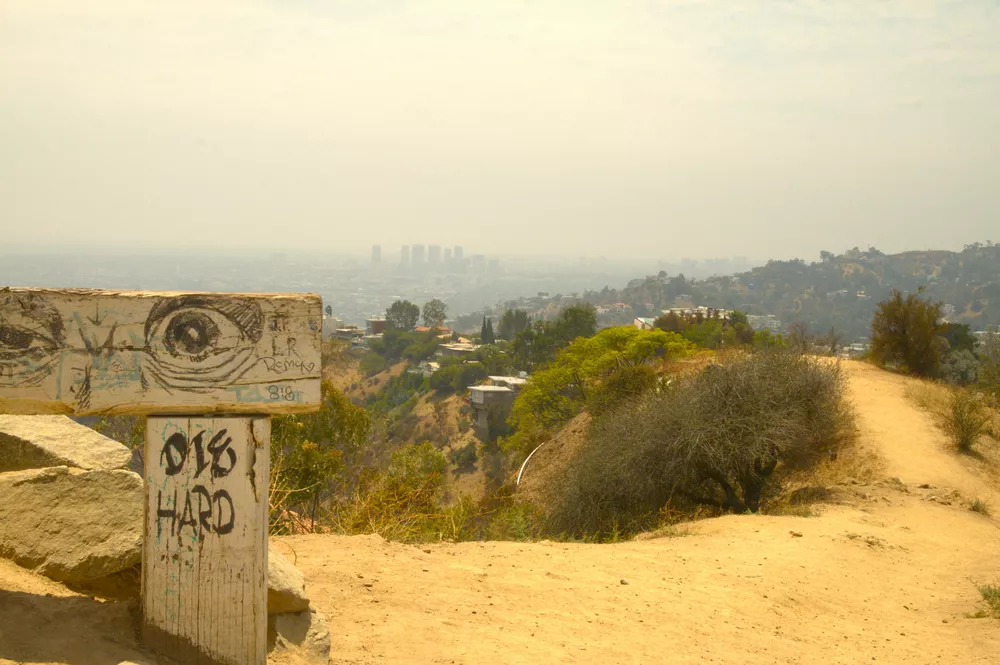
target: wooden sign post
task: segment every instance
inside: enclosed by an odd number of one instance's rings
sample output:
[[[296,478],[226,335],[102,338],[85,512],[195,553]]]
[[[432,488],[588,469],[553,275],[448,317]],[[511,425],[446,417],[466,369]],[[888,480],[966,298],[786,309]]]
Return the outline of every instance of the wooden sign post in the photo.
[[[0,414],[148,414],[145,459],[146,498],[142,588],[143,634],[148,645],[187,664],[266,665],[267,545],[270,415],[316,411],[320,401],[321,300],[317,295],[166,293],[2,288],[0,292]]]

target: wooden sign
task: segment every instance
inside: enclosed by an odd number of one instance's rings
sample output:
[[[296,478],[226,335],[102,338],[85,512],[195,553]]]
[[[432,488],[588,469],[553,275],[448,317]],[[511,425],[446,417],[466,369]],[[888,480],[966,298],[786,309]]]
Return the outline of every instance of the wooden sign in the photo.
[[[158,413],[189,414],[228,413],[276,414],[314,411],[320,400],[322,310],[319,296],[312,294],[225,294],[0,288],[0,413],[88,415]]]
[[[268,480],[270,423],[267,417],[206,418],[148,417],[147,422],[146,456],[146,519],[142,574],[143,633],[146,644],[185,663],[199,664],[266,665]]]

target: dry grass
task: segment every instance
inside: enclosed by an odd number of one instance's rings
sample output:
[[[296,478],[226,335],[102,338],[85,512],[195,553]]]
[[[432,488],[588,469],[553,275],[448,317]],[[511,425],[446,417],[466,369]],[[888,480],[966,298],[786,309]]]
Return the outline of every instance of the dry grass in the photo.
[[[969,509],[974,512],[978,513],[989,518],[990,514],[988,503],[979,498],[975,498],[970,504]]]
[[[983,602],[984,608],[969,616],[972,618],[984,618],[991,617],[1000,619],[1000,585],[996,584],[988,584],[984,585],[976,585]]]
[[[955,392],[964,389],[951,387],[931,381],[923,380],[914,380],[906,388],[906,396],[923,409],[931,414],[938,425],[943,427],[948,419],[952,408],[952,399]],[[1000,441],[1000,410],[994,398],[988,414],[987,435],[995,441]]]
[[[954,388],[926,380],[913,380],[907,386],[905,396],[931,415],[934,422],[946,435],[951,436],[949,422],[952,418],[953,397],[957,391],[968,390],[961,388]],[[992,405],[986,409],[987,420],[984,428],[985,434],[979,441],[979,447],[963,458],[980,473],[991,479],[994,484],[1000,485],[1000,411],[995,398],[992,398]]]

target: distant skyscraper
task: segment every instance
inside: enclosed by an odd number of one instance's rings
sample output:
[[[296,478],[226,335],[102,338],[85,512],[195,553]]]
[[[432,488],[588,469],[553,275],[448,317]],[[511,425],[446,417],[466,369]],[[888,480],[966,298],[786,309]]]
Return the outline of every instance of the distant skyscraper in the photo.
[[[487,264],[486,261],[486,257],[483,255],[473,255],[472,258],[472,268],[474,272],[479,273],[485,273]]]
[[[441,260],[441,245],[430,245],[428,248],[428,262],[435,265],[440,264]]]
[[[450,264],[452,260],[452,248],[444,248],[444,259],[443,259],[446,264]]]
[[[373,245],[372,249],[371,256],[372,263],[381,263],[381,249],[380,245]]]
[[[456,262],[461,263],[463,259],[463,247],[459,246],[454,246],[454,258]]]
[[[412,264],[415,266],[421,266],[425,264],[425,245],[412,245]]]
[[[401,259],[400,264],[407,268],[410,264],[410,247],[407,245],[403,245],[401,249],[400,255]]]

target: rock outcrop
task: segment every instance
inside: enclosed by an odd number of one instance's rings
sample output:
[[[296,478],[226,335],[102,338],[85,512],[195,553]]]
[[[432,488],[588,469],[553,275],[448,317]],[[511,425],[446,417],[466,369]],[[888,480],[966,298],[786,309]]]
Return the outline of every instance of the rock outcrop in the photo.
[[[306,594],[304,576],[290,561],[274,548],[270,547],[268,553],[268,591],[267,600],[268,614],[292,613],[301,612],[309,609],[309,600]]]
[[[143,481],[139,475],[127,470],[97,471],[81,471],[62,466],[52,468],[0,473],[0,555],[57,581],[86,582],[101,578],[138,564],[140,560],[143,528]]]
[[[99,433],[64,416],[20,416],[0,415],[0,473],[4,472],[63,466],[89,470],[111,470],[128,468],[132,453],[125,446]]]
[[[302,612],[268,615],[268,651],[275,654],[292,651],[301,660],[318,665],[326,665],[330,662],[331,639],[325,617],[314,609]]]

